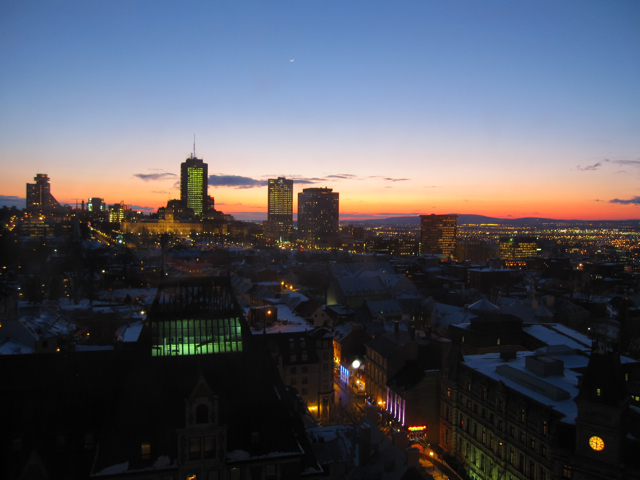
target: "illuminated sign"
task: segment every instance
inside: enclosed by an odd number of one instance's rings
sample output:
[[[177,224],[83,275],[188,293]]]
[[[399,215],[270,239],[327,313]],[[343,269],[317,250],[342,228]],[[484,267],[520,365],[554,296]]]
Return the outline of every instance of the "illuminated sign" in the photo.
[[[413,427],[408,427],[408,430],[411,431],[422,431],[426,430],[427,427],[425,426],[411,426]]]

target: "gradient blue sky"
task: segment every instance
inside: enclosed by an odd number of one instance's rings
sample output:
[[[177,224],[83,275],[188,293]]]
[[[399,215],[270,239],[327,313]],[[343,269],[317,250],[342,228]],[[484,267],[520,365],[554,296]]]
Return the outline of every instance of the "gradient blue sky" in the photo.
[[[53,194],[64,204],[94,196],[153,209],[178,196],[179,164],[189,155],[195,133],[197,154],[209,164],[217,208],[245,219],[265,214],[267,200],[265,178],[281,175],[310,182],[296,184],[296,192],[310,185],[331,187],[340,192],[341,216],[355,218],[382,214],[459,213],[566,218],[640,218],[640,1],[369,1],[110,1],[0,1],[0,7],[0,199],[24,198],[25,186],[38,173],[50,174]]]

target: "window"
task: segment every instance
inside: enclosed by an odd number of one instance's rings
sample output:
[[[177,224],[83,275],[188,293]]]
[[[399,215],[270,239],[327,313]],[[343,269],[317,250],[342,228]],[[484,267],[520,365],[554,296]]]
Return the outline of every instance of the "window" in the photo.
[[[306,361],[308,360],[308,356],[307,353],[302,353],[301,356],[302,357],[302,361]]]
[[[548,425],[547,421],[543,421],[542,428],[542,433],[543,435],[547,435],[548,431]]]
[[[542,467],[540,469],[540,474],[539,479],[542,480],[547,480],[546,470]]]
[[[515,437],[515,429],[513,425],[511,425],[510,428],[510,435],[513,437]]]
[[[525,466],[524,455],[521,453],[519,456],[519,463],[518,468],[524,473]]]
[[[535,451],[535,440],[532,436],[531,441],[531,449]]]
[[[498,411],[500,412],[504,412],[504,400],[502,399],[501,398],[498,402]]]
[[[265,480],[273,480],[277,478],[277,465],[273,464],[271,464],[265,466]]]
[[[530,460],[529,469],[529,474],[530,478],[534,478],[535,472],[534,460]]]
[[[307,395],[308,393],[308,392],[307,388],[302,388],[301,390],[301,394],[303,395]]]
[[[290,368],[290,374],[296,374],[297,372],[296,370],[298,369],[294,366]]]
[[[525,410],[523,407],[520,412],[520,423],[525,423]]]
[[[330,355],[329,352],[324,352],[323,354],[323,358],[324,360],[328,360],[330,359]]]
[[[498,422],[498,430],[501,431],[502,431],[502,426],[503,428],[502,422],[500,419]]]
[[[487,400],[488,392],[487,394],[487,389],[485,386],[482,391],[482,400],[485,401]]]
[[[467,380],[467,390],[470,391],[471,391],[471,381],[469,380]]]
[[[563,465],[562,477],[565,478],[572,478],[572,467],[567,465]]]
[[[464,334],[461,338],[461,342],[464,343],[465,342],[465,338]]]
[[[302,366],[302,370],[301,371],[303,374],[308,372],[308,367],[306,366]]]
[[[499,338],[497,338],[497,345],[500,345],[501,343],[501,339]]]
[[[146,460],[150,459],[151,451],[150,447],[150,443],[142,443],[141,446],[141,459]]]
[[[596,390],[596,394],[599,398],[601,395],[601,390],[602,389],[598,388]]]
[[[196,424],[203,424],[208,423],[208,409],[207,405],[203,404],[201,404],[196,407]]]
[[[494,444],[494,435],[492,434],[490,434],[489,441],[489,447],[493,452]]]
[[[204,437],[204,458],[207,459],[214,458],[215,454],[215,437],[213,436],[208,436]]]
[[[547,450],[545,445],[542,445],[541,448],[541,455],[544,457],[546,457],[546,452]]]
[[[524,430],[521,430],[520,433],[520,439],[521,443],[525,443],[525,434]]]
[[[301,383],[304,385],[306,385],[308,382],[308,377],[302,377]]]
[[[451,388],[447,388],[447,397],[451,397]]]
[[[290,384],[293,386],[297,385],[297,378],[293,377],[290,380]]]
[[[199,460],[201,457],[201,441],[200,437],[189,438],[189,460]]]
[[[291,354],[291,359],[290,357],[291,362],[295,362],[297,361],[297,357],[296,354]]]
[[[326,363],[324,364],[323,365],[323,371],[325,372],[329,371],[329,365],[330,364]]]
[[[513,449],[510,449],[510,460],[509,460],[512,465],[514,464],[514,453]]]
[[[482,430],[482,444],[485,445],[486,445],[486,430],[484,427]]]

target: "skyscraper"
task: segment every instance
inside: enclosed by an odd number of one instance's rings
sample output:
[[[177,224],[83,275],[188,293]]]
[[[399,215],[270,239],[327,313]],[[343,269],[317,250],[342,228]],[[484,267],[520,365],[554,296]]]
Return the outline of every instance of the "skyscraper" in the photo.
[[[264,225],[264,231],[265,237],[271,240],[279,242],[288,240],[293,230],[293,180],[288,180],[282,176],[275,179],[268,179],[268,218]]]
[[[339,224],[339,194],[333,191],[329,188],[307,188],[298,194],[298,226],[299,238],[310,244],[319,247],[333,247],[339,245],[340,241]]]
[[[457,219],[458,215],[438,215],[432,214],[430,215],[420,215],[421,219],[420,254],[442,254],[451,255],[455,253],[457,232]]]
[[[47,174],[37,174],[34,178],[35,183],[33,184],[26,183],[26,207],[27,211],[41,211],[45,213],[52,213],[61,209],[60,205],[50,192],[50,180]]]
[[[194,152],[181,165],[180,189],[181,193],[181,200],[186,208],[191,208],[196,216],[202,217],[203,213],[206,212],[209,200],[208,195],[208,164],[204,163],[202,159],[195,158],[195,144],[194,142]]]

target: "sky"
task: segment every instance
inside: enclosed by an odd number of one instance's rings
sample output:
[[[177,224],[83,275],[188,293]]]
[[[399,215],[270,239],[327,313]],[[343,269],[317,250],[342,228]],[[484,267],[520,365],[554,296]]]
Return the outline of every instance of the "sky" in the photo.
[[[93,196],[152,212],[179,194],[179,164],[192,153],[195,134],[196,155],[209,164],[209,189],[217,209],[241,219],[266,219],[268,178],[283,176],[294,179],[294,212],[297,208],[297,192],[309,187],[328,187],[339,193],[341,219],[456,213],[518,218],[532,216],[563,219],[640,219],[640,2],[628,0],[502,1],[380,0],[172,1],[150,0],[70,1],[0,0],[0,205],[24,206],[25,186],[38,173],[49,174],[53,196],[70,205]]]

